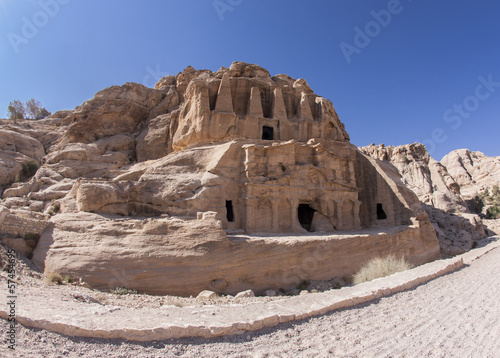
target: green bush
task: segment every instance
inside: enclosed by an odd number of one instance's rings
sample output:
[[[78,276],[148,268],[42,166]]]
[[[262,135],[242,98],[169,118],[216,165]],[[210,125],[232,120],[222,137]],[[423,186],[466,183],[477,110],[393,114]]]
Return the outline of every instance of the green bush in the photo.
[[[47,212],[50,216],[52,216],[56,214],[60,211],[61,205],[59,202],[53,201]]]
[[[392,274],[398,272],[407,270],[414,267],[403,258],[398,258],[393,255],[389,255],[383,258],[377,257],[372,259],[365,264],[357,273],[353,275],[353,283],[357,284],[375,279],[380,277],[384,277]]]
[[[474,199],[470,202],[471,210],[478,209],[480,206],[481,210],[486,206],[489,206],[486,213],[489,218],[496,219],[500,218],[500,189],[498,185],[494,185],[490,193],[488,188],[482,192],[476,195]],[[477,212],[482,212],[480,211],[474,211]]]
[[[497,204],[490,207],[487,211],[487,216],[490,218],[495,219],[499,219],[500,217],[500,205]]]

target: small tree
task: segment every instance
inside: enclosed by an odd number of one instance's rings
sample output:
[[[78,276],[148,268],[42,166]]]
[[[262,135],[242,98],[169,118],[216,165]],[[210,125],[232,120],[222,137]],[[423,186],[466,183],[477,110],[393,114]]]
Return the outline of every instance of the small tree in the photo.
[[[500,218],[500,189],[498,185],[494,185],[492,189],[492,194],[489,199],[490,199],[491,206],[488,210],[487,213],[490,218],[496,219]]]
[[[42,119],[47,117],[51,115],[52,113],[45,108],[43,106],[40,111],[40,118],[38,119]]]
[[[26,110],[22,102],[18,100],[13,100],[15,101],[10,102],[8,106],[9,119],[13,119],[15,123],[17,119],[23,119],[25,118]]]
[[[45,109],[39,101],[32,98],[32,99],[26,101],[26,108],[29,118],[36,120],[45,118],[46,117],[51,114],[48,110]]]
[[[498,185],[494,185],[491,191],[487,188],[482,192],[476,195],[475,198],[470,201],[471,209],[476,209],[478,213],[486,206],[488,206],[486,214],[489,218],[496,219],[500,218],[500,189]]]

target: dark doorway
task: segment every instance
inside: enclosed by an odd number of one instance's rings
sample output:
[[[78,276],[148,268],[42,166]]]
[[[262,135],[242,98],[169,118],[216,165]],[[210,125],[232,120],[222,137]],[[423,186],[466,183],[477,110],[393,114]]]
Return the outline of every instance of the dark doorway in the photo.
[[[298,211],[298,216],[299,222],[303,228],[307,230],[307,231],[311,231],[311,228],[314,214],[316,210],[311,207],[307,204],[299,204]]]
[[[226,200],[226,217],[229,223],[230,222],[234,222],[234,215],[232,201],[230,201]]]
[[[273,127],[263,126],[262,137],[263,140],[274,140],[274,129]]]
[[[381,203],[377,203],[377,220],[383,220],[387,219],[387,215],[383,209],[383,205]]]

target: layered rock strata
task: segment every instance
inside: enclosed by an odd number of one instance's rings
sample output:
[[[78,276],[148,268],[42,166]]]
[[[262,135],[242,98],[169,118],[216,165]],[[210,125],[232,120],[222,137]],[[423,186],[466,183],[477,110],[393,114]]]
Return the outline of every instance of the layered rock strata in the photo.
[[[392,167],[405,185],[409,187],[419,197],[435,228],[440,244],[442,255],[448,257],[463,253],[474,247],[475,242],[486,236],[482,220],[478,215],[471,213],[467,205],[467,199],[471,198],[471,192],[475,193],[482,188],[473,183],[472,174],[479,180],[483,180],[485,185],[496,183],[500,177],[496,175],[495,158],[486,158],[475,151],[474,157],[483,159],[486,164],[471,161],[472,154],[468,151],[461,150],[453,152],[446,156],[441,163],[431,158],[423,144],[415,143],[410,145],[395,146],[373,145],[360,148],[360,150],[371,157]],[[481,174],[479,168],[486,169],[484,173],[493,172],[492,176]],[[463,190],[470,193],[465,195],[461,194]]]
[[[405,257],[417,265],[439,257],[439,246],[434,230],[416,195],[404,186],[394,168],[361,152],[352,144],[330,101],[315,94],[303,79],[294,79],[286,75],[272,76],[260,66],[238,62],[216,72],[188,68],[181,73],[161,79],[153,89],[131,83],[106,89],[74,110],[57,112],[48,120],[63,130],[58,140],[46,142],[40,168],[30,181],[12,185],[4,191],[5,204],[11,208],[27,206],[52,215],[53,226],[44,232],[34,253],[34,261],[46,272],[58,272],[82,278],[100,290],[124,286],[155,294],[194,295],[207,288],[223,293],[233,293],[244,289],[265,290],[291,287],[307,279],[328,279],[352,274],[366,259],[391,253]]]

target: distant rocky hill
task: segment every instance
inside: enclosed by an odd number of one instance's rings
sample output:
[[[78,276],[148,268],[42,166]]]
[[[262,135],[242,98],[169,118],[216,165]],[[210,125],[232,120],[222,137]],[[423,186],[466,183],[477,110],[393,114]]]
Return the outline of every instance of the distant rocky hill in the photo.
[[[467,149],[455,150],[447,155],[439,162],[432,158],[422,144],[415,143],[407,145],[397,146],[372,145],[360,148],[361,151],[376,159],[390,163],[398,173],[403,183],[416,193],[430,217],[434,225],[440,240],[442,250],[445,255],[453,255],[470,249],[476,240],[484,236],[483,221],[476,213],[472,213],[468,204],[476,195],[486,189],[499,184],[500,180],[500,157],[488,157],[480,152],[472,152]],[[494,230],[495,223],[490,224]]]
[[[472,152],[467,149],[460,149],[451,152],[441,160],[442,165],[445,166],[448,172],[460,187],[461,195],[467,200],[471,199],[478,193],[488,188],[490,189],[496,185],[500,185],[500,157],[489,157],[478,151]]]

